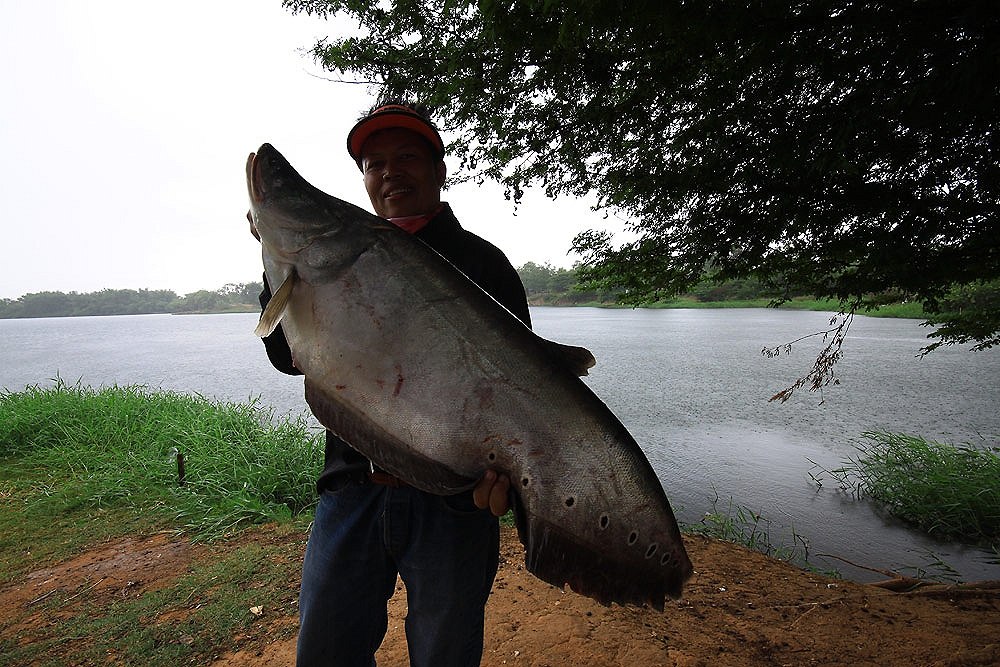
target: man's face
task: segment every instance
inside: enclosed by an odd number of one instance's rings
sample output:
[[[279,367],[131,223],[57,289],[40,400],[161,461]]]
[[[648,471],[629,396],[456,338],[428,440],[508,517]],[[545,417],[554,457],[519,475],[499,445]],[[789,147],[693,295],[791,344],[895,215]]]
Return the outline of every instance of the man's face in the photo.
[[[361,162],[365,185],[375,213],[384,218],[403,217],[433,213],[441,203],[440,192],[445,180],[445,166],[443,161],[436,159],[426,141],[413,131],[401,128],[390,128],[376,133],[366,140],[361,151]]]

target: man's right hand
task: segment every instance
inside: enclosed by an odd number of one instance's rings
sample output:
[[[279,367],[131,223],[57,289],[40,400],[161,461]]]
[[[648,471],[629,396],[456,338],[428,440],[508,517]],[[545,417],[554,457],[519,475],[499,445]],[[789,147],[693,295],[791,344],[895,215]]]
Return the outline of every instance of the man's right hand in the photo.
[[[488,509],[497,517],[503,516],[509,510],[509,497],[510,481],[507,475],[498,473],[492,470],[487,470],[473,491],[473,499],[476,506],[481,509]]]

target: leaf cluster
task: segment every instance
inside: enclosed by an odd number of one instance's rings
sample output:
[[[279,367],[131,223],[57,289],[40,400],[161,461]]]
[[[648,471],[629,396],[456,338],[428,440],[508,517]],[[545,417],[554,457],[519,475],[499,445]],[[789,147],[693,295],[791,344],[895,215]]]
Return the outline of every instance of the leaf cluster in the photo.
[[[371,3],[348,0],[285,0],[289,10],[355,18],[358,32],[317,42],[312,54],[330,69],[375,82],[385,96],[415,98],[436,108],[443,127],[457,137],[449,147],[467,178],[497,179],[516,200],[528,185],[540,185],[550,197],[596,194],[597,206],[625,218],[633,239],[619,246],[607,233],[584,232],[573,245],[586,258],[580,275],[593,286],[619,291],[626,302],[642,303],[685,291],[711,266],[718,280],[753,278],[776,289],[797,289],[852,305],[868,294],[893,291],[923,303],[930,313],[953,285],[1000,278],[1000,233],[996,218],[1000,192],[996,109],[1000,107],[1000,6],[986,0],[893,2],[824,0],[785,3],[588,0],[503,2],[498,0]],[[941,337],[948,342],[978,334],[958,320]]]

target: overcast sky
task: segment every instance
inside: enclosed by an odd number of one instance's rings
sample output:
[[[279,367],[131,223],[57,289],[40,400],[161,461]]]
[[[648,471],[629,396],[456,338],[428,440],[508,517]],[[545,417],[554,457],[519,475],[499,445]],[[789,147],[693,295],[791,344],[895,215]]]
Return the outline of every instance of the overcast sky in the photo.
[[[344,149],[346,133],[359,115],[370,106],[372,92],[363,86],[335,83],[302,52],[319,37],[336,33],[336,25],[285,11],[278,0],[184,0],[150,3],[127,0],[50,0],[43,2],[0,0],[0,90],[4,91],[0,111],[0,230],[3,247],[0,299],[46,290],[89,292],[109,288],[171,289],[181,294],[261,279],[259,247],[248,233],[244,168],[247,155],[265,141],[274,144],[308,180],[328,193],[370,209],[359,173]],[[445,192],[463,225],[502,247],[516,267],[530,261],[570,267],[574,258],[566,254],[573,236],[584,229],[612,225],[579,201],[548,201],[539,193],[529,193],[516,215],[498,186],[480,188],[469,184]]]

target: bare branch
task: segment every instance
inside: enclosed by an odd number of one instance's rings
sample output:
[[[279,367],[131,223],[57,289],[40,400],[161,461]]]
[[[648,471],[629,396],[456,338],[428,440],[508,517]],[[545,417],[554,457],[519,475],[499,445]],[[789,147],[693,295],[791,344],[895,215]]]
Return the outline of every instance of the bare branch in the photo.
[[[808,386],[809,391],[820,390],[830,384],[839,384],[839,380],[835,375],[834,367],[842,355],[842,346],[859,304],[855,302],[846,312],[842,311],[830,319],[831,328],[825,331],[816,332],[773,348],[764,347],[760,353],[767,358],[778,357],[782,352],[789,354],[793,344],[815,336],[822,336],[824,341],[830,340],[818,355],[809,373],[799,378],[790,386],[770,397],[769,402],[777,400],[784,403],[800,388]]]

